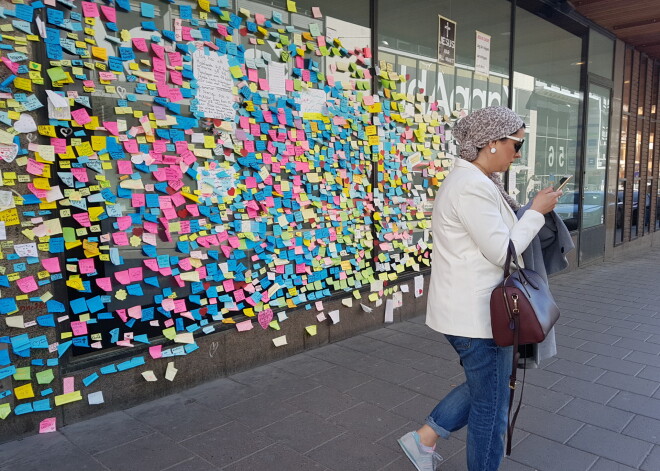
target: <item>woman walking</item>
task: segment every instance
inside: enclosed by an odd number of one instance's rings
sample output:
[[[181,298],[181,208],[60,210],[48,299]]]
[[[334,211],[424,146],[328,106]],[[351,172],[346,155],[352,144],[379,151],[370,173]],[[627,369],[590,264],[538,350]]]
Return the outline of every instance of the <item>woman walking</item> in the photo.
[[[496,471],[503,457],[509,393],[508,383],[513,355],[512,347],[499,347],[493,342],[490,320],[490,293],[501,280],[509,241],[513,241],[518,254],[522,254],[545,223],[545,214],[553,210],[561,193],[548,187],[537,194],[528,210],[518,219],[515,212],[520,206],[504,189],[498,172],[505,172],[519,155],[524,139],[524,122],[511,110],[504,107],[488,107],[474,112],[459,121],[454,128],[454,137],[460,145],[460,159],[456,159],[454,168],[443,182],[436,196],[432,218],[433,246],[431,275],[426,322],[429,327],[444,334],[459,356],[467,381],[453,389],[432,411],[421,428],[398,439],[401,447],[419,471],[435,470],[434,457],[435,444],[438,437],[448,438],[451,433],[467,425],[467,467],[469,471]]]

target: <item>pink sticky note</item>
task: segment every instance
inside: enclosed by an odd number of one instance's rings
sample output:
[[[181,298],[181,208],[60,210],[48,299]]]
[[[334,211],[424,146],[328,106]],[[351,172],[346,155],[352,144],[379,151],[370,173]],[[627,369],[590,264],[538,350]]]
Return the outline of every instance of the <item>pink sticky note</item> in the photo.
[[[265,330],[273,319],[273,313],[272,309],[268,309],[263,311],[258,314],[258,321],[260,325]]]
[[[115,136],[119,135],[117,122],[103,122],[103,127],[111,134]]]
[[[85,227],[91,227],[91,224],[88,213],[77,213],[72,215],[75,220],[82,226]]]
[[[71,328],[74,336],[88,335],[88,331],[86,322],[78,321],[72,321],[71,324]],[[66,377],[65,380],[67,379]]]
[[[319,7],[312,7],[312,13],[314,18],[321,18],[322,16],[322,14]]]
[[[112,233],[112,238],[115,245],[121,246],[125,246],[129,245],[128,233],[124,232],[114,232],[116,233]]]
[[[41,263],[45,270],[46,270],[50,273],[57,273],[61,271],[60,262],[58,257],[51,257],[53,258],[43,259],[42,258]]]
[[[89,182],[89,179],[86,168],[82,168],[78,167],[76,168],[72,168],[71,171],[73,175],[76,179],[77,180],[83,183],[85,183]]]
[[[236,329],[240,332],[251,330],[253,327],[251,320],[250,321],[249,319],[244,321],[236,323]]]
[[[147,41],[143,38],[132,38],[133,47],[139,51],[142,52],[147,52],[148,50]]]
[[[252,82],[257,82],[259,79],[258,75],[258,71],[256,69],[252,69],[248,68],[247,73],[248,71],[248,80]]]
[[[95,273],[96,271],[94,261],[94,259],[82,259],[80,260],[79,261],[79,267],[80,273],[85,274]]]
[[[126,175],[130,175],[133,173],[133,169],[132,162],[128,160],[118,160],[117,163],[117,170],[119,174]]]
[[[143,271],[141,267],[136,267],[128,269],[130,280],[131,282],[135,282],[142,281],[143,277]]]
[[[72,118],[80,125],[84,125],[90,122],[91,122],[91,118],[85,108],[80,108],[80,109],[72,111],[71,114]]]
[[[125,285],[129,284],[131,282],[130,277],[128,270],[122,270],[124,271],[115,272],[115,278],[121,283]]]
[[[73,392],[75,389],[75,384],[74,386],[75,378],[73,377],[67,377],[63,378],[63,393],[66,394]]]
[[[102,289],[107,292],[113,291],[112,290],[112,281],[110,277],[107,277],[103,278],[95,278],[95,281],[98,287]]]
[[[24,293],[29,293],[38,289],[38,286],[33,276],[23,278],[19,279],[16,282],[20,290]]]
[[[56,419],[57,418],[53,417],[52,418],[48,418],[44,419],[40,422],[39,433],[46,433],[55,432],[56,430]]]
[[[149,347],[149,352],[150,356],[154,359],[163,357],[162,356],[162,345],[155,345],[157,346],[153,346]]]
[[[142,309],[141,305],[136,305],[138,306],[133,306],[129,308],[128,309],[128,313],[129,317],[136,319],[141,319],[142,317]]]
[[[97,4],[91,2],[83,1],[82,4],[83,15],[86,17],[99,17],[99,13],[98,6]]]
[[[114,7],[109,6],[101,5],[101,10],[104,16],[107,20],[108,22],[112,22],[115,23],[116,21],[116,11]]]

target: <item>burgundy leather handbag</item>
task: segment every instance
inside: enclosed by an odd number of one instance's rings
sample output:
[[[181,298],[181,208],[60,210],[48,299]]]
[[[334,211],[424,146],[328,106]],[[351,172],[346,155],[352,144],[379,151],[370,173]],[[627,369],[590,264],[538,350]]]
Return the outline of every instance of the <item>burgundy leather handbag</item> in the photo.
[[[539,274],[532,270],[520,268],[518,264],[515,248],[510,240],[504,270],[504,279],[492,292],[490,302],[492,332],[494,340],[498,346],[511,346],[517,343],[521,345],[542,342],[559,317],[559,310],[547,284]],[[512,273],[510,269],[512,260],[516,269]]]
[[[516,373],[520,356],[518,346],[522,345],[542,342],[559,318],[559,310],[550,291],[549,286],[539,274],[532,270],[521,268],[518,263],[517,256],[513,242],[509,241],[503,280],[492,292],[490,301],[491,319],[493,338],[496,344],[502,347],[513,346],[513,359],[509,385],[510,393],[508,414],[506,456],[511,455],[512,435],[520,408],[524,389],[524,369],[520,400],[512,417],[511,415],[516,385]],[[512,260],[516,269],[511,273]]]

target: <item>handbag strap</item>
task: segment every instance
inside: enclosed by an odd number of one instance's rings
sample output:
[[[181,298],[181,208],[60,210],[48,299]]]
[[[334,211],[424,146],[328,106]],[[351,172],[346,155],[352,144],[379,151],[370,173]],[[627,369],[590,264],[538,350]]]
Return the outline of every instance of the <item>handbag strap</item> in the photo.
[[[513,407],[516,385],[518,362],[520,358],[519,347],[520,319],[519,313],[511,312],[514,323],[513,340],[513,351],[512,368],[509,383],[510,392],[507,416],[507,433],[506,456],[510,456],[512,445],[512,438],[516,420],[521,407],[525,381],[526,369],[526,356],[524,360],[523,378],[521,386],[521,392],[518,404],[512,416],[511,413]],[[504,269],[504,273],[505,279],[509,274],[511,260],[512,256],[517,270],[524,276],[524,272],[520,268],[517,259],[515,248],[513,243],[510,239],[509,243],[506,262]]]

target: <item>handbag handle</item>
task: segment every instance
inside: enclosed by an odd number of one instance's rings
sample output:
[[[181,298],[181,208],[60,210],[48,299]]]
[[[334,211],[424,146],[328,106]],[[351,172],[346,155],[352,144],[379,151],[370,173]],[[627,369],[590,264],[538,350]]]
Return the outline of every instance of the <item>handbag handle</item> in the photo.
[[[518,263],[518,259],[514,244],[510,239],[509,241],[504,269],[504,277],[505,279],[511,275],[510,267],[512,259],[516,269],[521,275],[524,280],[535,289],[539,289],[527,276]]]

